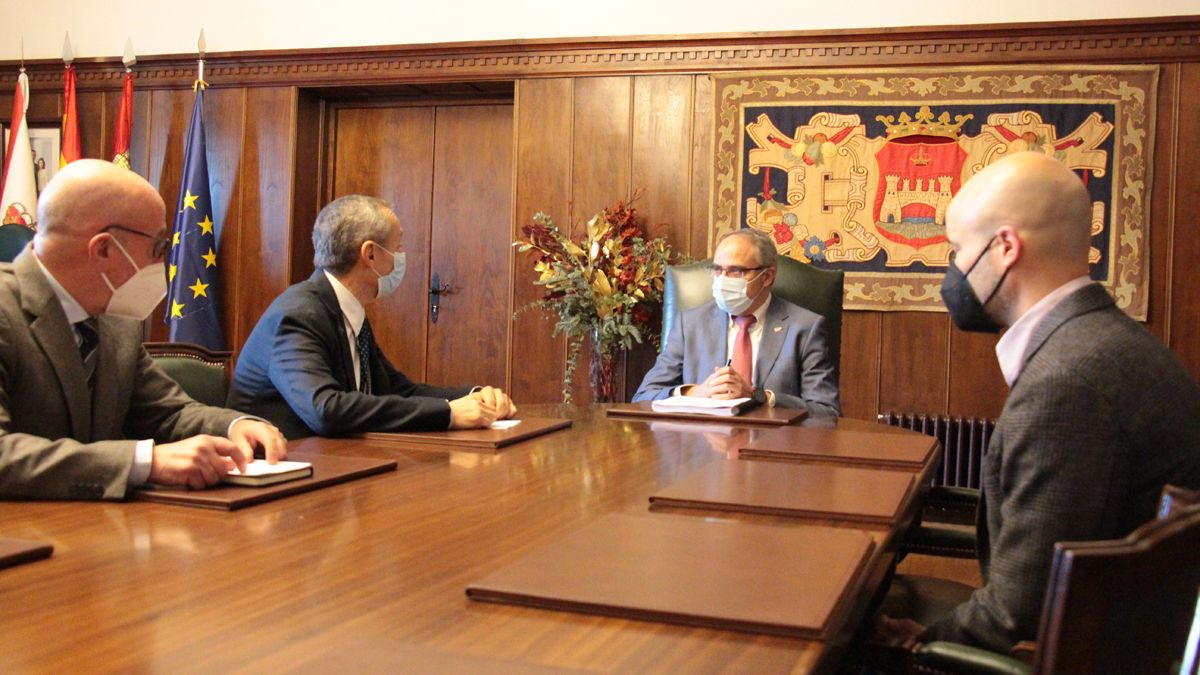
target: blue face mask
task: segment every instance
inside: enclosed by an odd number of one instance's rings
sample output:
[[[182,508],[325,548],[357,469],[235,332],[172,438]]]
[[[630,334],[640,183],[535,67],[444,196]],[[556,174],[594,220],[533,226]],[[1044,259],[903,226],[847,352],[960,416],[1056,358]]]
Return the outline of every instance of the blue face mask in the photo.
[[[393,257],[393,269],[386,275],[381,275],[372,267],[378,277],[378,293],[377,298],[382,298],[388,296],[396,290],[405,276],[406,270],[406,252],[399,252],[393,253],[380,245],[374,244]]]

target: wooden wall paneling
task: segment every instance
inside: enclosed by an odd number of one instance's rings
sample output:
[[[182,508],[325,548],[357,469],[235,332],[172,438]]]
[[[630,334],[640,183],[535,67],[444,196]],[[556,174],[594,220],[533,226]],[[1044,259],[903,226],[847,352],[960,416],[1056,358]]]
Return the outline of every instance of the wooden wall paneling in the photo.
[[[313,271],[312,227],[318,212],[325,202],[327,156],[326,128],[326,105],[324,99],[310,91],[298,90],[297,95],[296,122],[296,133],[293,141],[296,157],[294,162],[291,248],[290,272],[289,277],[292,284],[306,279]]]
[[[232,350],[238,352],[267,306],[289,285],[292,187],[297,89],[291,87],[247,88],[245,96],[245,112],[244,143],[239,176],[243,198],[238,230],[238,253],[243,263],[236,267],[238,275],[233,285],[239,290],[232,307],[225,311],[233,311],[234,337],[226,336]]]
[[[148,128],[148,164],[144,175],[150,183],[156,187],[166,206],[167,227],[172,229],[182,175],[187,126],[191,115],[195,95],[189,90],[155,90],[150,93],[150,110]],[[165,301],[147,318],[147,339],[153,341],[163,341],[168,339],[168,330],[163,320],[165,308]]]
[[[949,346],[950,319],[943,313],[911,312],[881,312],[879,367],[880,371],[879,410],[944,414],[947,410],[947,365]]]
[[[575,80],[566,78],[553,79],[520,80],[516,83],[515,180],[513,232],[514,241],[521,237],[520,228],[530,220],[535,212],[543,211],[564,227],[569,221],[572,178],[572,130]],[[511,396],[517,404],[560,401],[565,349],[563,338],[552,336],[553,319],[544,319],[539,311],[525,311],[513,320],[508,378]],[[533,284],[536,279],[528,254],[521,254],[514,251],[513,296],[511,306],[517,309],[542,296],[542,288]]]
[[[600,78],[579,78],[575,84],[571,198],[569,223],[562,223],[576,240],[583,235],[586,222],[596,213],[617,199],[624,199],[631,195],[632,115],[632,77],[604,77]],[[588,401],[590,394],[590,340],[586,342],[577,364],[573,390],[576,401]],[[619,358],[614,367],[615,374],[614,391],[620,395],[624,388],[624,358]]]
[[[82,156],[86,158],[94,158],[110,160],[112,125],[117,109],[110,104],[110,100],[119,100],[119,95],[99,91],[85,92],[77,92],[77,110]]]
[[[255,257],[244,255],[240,245],[240,232],[245,226],[242,207],[244,202],[241,168],[247,139],[245,134],[247,90],[243,88],[208,89],[204,96],[204,121],[212,215],[218,237],[217,264],[219,283],[218,307],[225,336],[226,348],[239,347],[250,329],[239,330],[237,306],[243,299],[256,293],[258,289],[241,287],[242,267],[257,265]]]
[[[131,129],[130,150],[130,162],[132,170],[148,179],[150,166],[152,162],[150,154],[151,147],[152,111],[152,92],[148,90],[139,90],[135,88],[133,107],[133,120]]]
[[[949,378],[948,387],[948,412],[956,416],[969,416],[993,418],[998,417],[1009,391],[999,367],[995,352],[995,346],[998,339],[997,335],[982,333],[969,333],[961,331],[951,325],[949,329],[950,341],[948,355]]]
[[[845,311],[843,315],[839,394],[844,416],[861,419],[873,419],[879,411],[881,316],[879,312]]]
[[[694,78],[692,138],[692,158],[690,196],[691,200],[688,247],[678,252],[689,254],[693,260],[702,260],[709,257],[710,245],[709,241],[711,226],[710,220],[714,151],[714,86],[711,76],[699,75]]]
[[[1170,64],[1160,69],[1155,124],[1155,141],[1151,171],[1150,209],[1147,238],[1150,292],[1146,328],[1166,343],[1169,339],[1170,323],[1169,312],[1173,263],[1171,256],[1171,242],[1177,230],[1176,214],[1173,203],[1173,196],[1176,188],[1177,142],[1179,107],[1179,64]]]
[[[407,277],[394,294],[371,305],[368,312],[377,341],[394,365],[415,381],[427,381],[425,319],[428,315],[428,293],[430,274],[430,233],[432,210],[434,139],[434,107],[351,107],[347,104],[336,108],[336,133],[330,159],[332,163],[332,197],[361,193],[390,201],[404,231],[402,245],[407,254]],[[382,151],[381,139],[386,139],[386,151]]]
[[[442,283],[453,287],[453,292],[441,296],[438,323],[428,323],[427,358],[427,381],[434,383],[505,386],[510,310],[509,306],[512,258],[510,251],[512,224],[513,105],[447,106],[436,108],[432,222],[430,256],[432,271],[438,273]]]
[[[1170,313],[1169,345],[1179,356],[1194,377],[1200,381],[1200,292],[1200,263],[1200,193],[1200,155],[1194,150],[1200,141],[1200,115],[1195,115],[1194,95],[1200,88],[1200,63],[1186,63],[1179,66],[1178,85],[1173,95],[1176,104],[1175,117],[1177,121],[1176,144],[1170,147],[1158,146],[1174,156],[1173,189],[1172,200],[1163,210],[1174,214],[1175,225],[1171,244]]]
[[[656,75],[634,77],[633,142],[633,186],[646,190],[638,204],[640,214],[653,234],[667,236],[674,249],[690,251],[693,232],[691,211],[692,201],[693,136],[695,77],[688,75]],[[625,398],[630,398],[653,363],[656,354],[651,343],[633,347],[627,355]]]

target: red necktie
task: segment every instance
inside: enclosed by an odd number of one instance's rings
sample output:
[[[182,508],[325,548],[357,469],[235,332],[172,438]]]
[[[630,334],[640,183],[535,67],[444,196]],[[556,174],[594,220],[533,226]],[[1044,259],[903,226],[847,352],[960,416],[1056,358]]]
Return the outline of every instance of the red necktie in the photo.
[[[734,317],[737,327],[737,332],[734,340],[731,363],[732,368],[739,373],[748,384],[753,384],[752,379],[753,370],[752,347],[749,331],[751,326],[756,320],[753,314]]]

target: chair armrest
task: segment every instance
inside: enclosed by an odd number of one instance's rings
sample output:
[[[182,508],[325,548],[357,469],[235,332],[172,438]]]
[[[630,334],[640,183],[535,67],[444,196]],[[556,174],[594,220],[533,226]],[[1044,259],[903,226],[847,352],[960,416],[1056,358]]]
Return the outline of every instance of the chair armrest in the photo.
[[[1018,660],[1032,666],[1037,648],[1037,642],[1033,641],[1020,641],[1009,650],[1009,656],[1014,659]]]
[[[958,558],[977,558],[976,536],[974,531],[966,531],[940,527],[917,526],[910,531],[901,544],[902,551],[909,553]]]
[[[959,675],[1027,675],[1032,671],[1030,666],[1007,656],[977,648],[950,642],[933,642],[916,646],[913,653],[913,671],[928,673],[951,673]]]
[[[978,489],[953,486],[939,485],[930,488],[926,498],[927,503],[934,503],[944,506],[961,506],[974,508],[978,505],[980,492]]]

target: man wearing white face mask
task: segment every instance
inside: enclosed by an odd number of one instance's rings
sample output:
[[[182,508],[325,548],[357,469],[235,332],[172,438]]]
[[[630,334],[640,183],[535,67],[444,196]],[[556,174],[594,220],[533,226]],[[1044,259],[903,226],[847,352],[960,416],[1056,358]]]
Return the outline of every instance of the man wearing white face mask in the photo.
[[[750,397],[772,406],[807,409],[811,415],[840,415],[837,376],[825,342],[824,318],[770,293],[776,274],[776,250],[770,238],[754,229],[742,229],[724,235],[717,244],[712,263],[713,302],[682,312],[653,368],[647,373],[633,401],[651,400],[681,395],[726,399]]]
[[[162,261],[169,242],[164,226],[165,206],[155,189],[138,175],[100,160],[81,160],[64,167],[44,190],[39,201],[39,230],[32,243],[11,265],[0,265],[0,497],[122,499],[129,489],[150,482],[199,488],[216,483],[233,465],[242,468],[258,449],[272,462],[285,456],[287,443],[275,427],[228,410],[204,406],[192,400],[155,364],[141,345],[142,322],[161,300],[166,288]]]
[[[288,288],[263,314],[240,354],[228,402],[233,406],[271,420],[293,438],[314,435],[334,437],[366,432],[479,428],[515,414],[516,408],[502,390],[486,386],[439,387],[413,382],[393,367],[377,345],[364,306],[392,293],[403,279],[407,260],[401,248],[402,228],[386,200],[352,194],[329,203],[318,215],[313,232],[315,272],[309,279]]]

